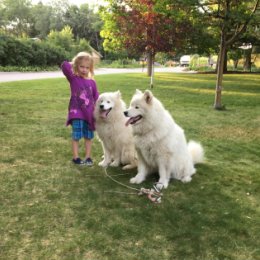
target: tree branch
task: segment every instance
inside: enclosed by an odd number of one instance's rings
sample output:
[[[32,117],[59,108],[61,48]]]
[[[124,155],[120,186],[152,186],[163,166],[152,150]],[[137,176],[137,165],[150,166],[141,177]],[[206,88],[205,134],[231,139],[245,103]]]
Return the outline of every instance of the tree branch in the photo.
[[[258,7],[260,0],[257,0],[254,7],[253,8],[250,15],[243,25],[240,26],[240,27],[229,40],[226,41],[226,45],[228,45],[232,44],[235,40],[241,33],[245,31],[248,24],[252,18]]]

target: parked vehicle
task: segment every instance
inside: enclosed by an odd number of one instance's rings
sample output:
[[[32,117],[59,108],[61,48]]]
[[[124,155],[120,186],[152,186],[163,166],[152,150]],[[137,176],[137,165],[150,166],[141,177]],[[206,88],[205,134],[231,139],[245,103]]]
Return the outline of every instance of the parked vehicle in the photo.
[[[191,56],[189,55],[183,55],[182,57],[181,55],[180,61],[180,65],[183,66],[189,66],[191,58]]]

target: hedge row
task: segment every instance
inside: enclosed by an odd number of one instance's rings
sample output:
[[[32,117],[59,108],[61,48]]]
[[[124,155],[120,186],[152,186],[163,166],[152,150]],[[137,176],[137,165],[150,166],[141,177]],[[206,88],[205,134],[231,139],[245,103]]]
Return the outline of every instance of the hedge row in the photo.
[[[32,39],[19,39],[12,37],[4,35],[0,35],[0,66],[37,66],[41,67],[50,66],[60,65],[62,61],[68,59],[70,55],[62,48],[51,44],[47,42],[36,41]]]

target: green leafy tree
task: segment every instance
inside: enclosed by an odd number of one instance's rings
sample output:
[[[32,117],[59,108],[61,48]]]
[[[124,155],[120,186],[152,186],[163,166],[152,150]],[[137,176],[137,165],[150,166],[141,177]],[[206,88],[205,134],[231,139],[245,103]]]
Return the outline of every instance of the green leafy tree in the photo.
[[[5,24],[5,7],[3,3],[3,0],[0,0],[0,29],[3,31]]]
[[[148,75],[152,75],[152,66],[156,52],[168,52],[186,45],[187,41],[193,30],[192,21],[186,14],[186,10],[180,10],[181,4],[177,1],[171,1],[174,2],[170,5],[165,4],[165,1],[153,0],[127,0],[123,1],[109,0],[109,9],[102,8],[101,12],[102,18],[104,21],[104,26],[101,35],[104,39],[104,49],[112,51],[125,48],[130,53],[142,54],[142,53],[146,52],[148,63]]]
[[[92,9],[91,10],[88,4],[84,4],[79,7],[75,5],[70,6],[65,14],[65,23],[71,27],[73,31],[75,38],[86,39],[95,49],[100,51],[101,49],[101,38],[99,34],[100,31],[102,26],[102,21],[100,17],[97,13],[94,13]]]
[[[49,42],[57,46],[59,46],[66,50],[67,51],[71,51],[74,43],[73,35],[72,30],[69,26],[65,26],[60,32],[58,31],[51,30],[51,32],[49,33],[47,38],[48,42]]]
[[[50,31],[51,20],[52,12],[53,10],[51,6],[45,5],[43,5],[40,1],[39,3],[31,8],[32,20],[32,26],[33,24],[31,31],[32,29],[31,35],[34,37],[38,37],[42,39],[46,38]]]
[[[49,4],[52,8],[52,14],[50,18],[50,29],[52,30],[61,31],[64,27],[66,24],[65,19],[65,15],[70,5],[69,4],[68,0],[51,0],[53,1]]]
[[[30,30],[31,12],[30,14],[31,2],[30,0],[1,0],[0,5],[1,10],[0,11],[1,17],[1,21],[0,25],[6,32],[10,32],[15,35],[18,36],[28,35]]]
[[[243,50],[244,54],[244,70],[248,70],[251,71],[251,67],[253,63],[252,60],[252,54],[255,53],[259,53],[260,43],[260,30],[259,26],[260,22],[260,12],[256,10],[256,13],[251,21],[248,26],[246,33],[242,35],[243,36],[239,38],[238,47],[243,48],[243,45],[247,46],[247,48]]]
[[[233,46],[235,47],[231,47],[231,49],[228,54],[228,58],[233,60],[233,68],[236,69],[238,68],[238,63],[240,59],[241,59],[243,55],[243,51],[241,49],[240,50],[238,46]]]
[[[223,75],[225,60],[226,53],[228,49],[233,44],[238,40],[241,35],[245,33],[247,28],[249,24],[252,20],[257,9],[259,5],[259,0],[246,1],[238,0],[222,0],[224,1],[206,0],[201,1],[199,0],[185,0],[185,2],[195,7],[194,10],[201,14],[201,21],[205,23],[207,29],[212,31],[216,35],[220,38],[219,45],[219,49],[217,69],[217,76],[215,96],[214,107],[216,109],[223,109],[222,102],[222,91]]]

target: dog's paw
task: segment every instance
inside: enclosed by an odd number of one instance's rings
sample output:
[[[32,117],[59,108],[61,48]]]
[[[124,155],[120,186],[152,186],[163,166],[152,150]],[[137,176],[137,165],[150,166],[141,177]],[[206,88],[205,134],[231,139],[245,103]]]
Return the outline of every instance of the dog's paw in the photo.
[[[191,176],[186,176],[181,179],[181,180],[183,183],[187,183],[191,181],[192,180]]]
[[[136,177],[134,177],[130,179],[130,183],[134,184],[138,184]]]
[[[119,162],[114,161],[109,165],[113,167],[118,167],[119,166]]]
[[[157,186],[158,184],[158,188],[161,187],[159,188],[167,189],[169,182],[168,180],[162,180],[160,179],[156,185]]]
[[[134,164],[126,164],[128,165],[124,165],[122,168],[123,170],[127,170],[132,169],[138,167]]]
[[[130,179],[130,183],[135,184],[139,184],[143,182],[144,180],[144,179],[137,175],[137,176],[134,177]]]
[[[106,161],[102,161],[98,163],[99,166],[104,167],[110,166],[109,165],[109,163],[105,162]]]

